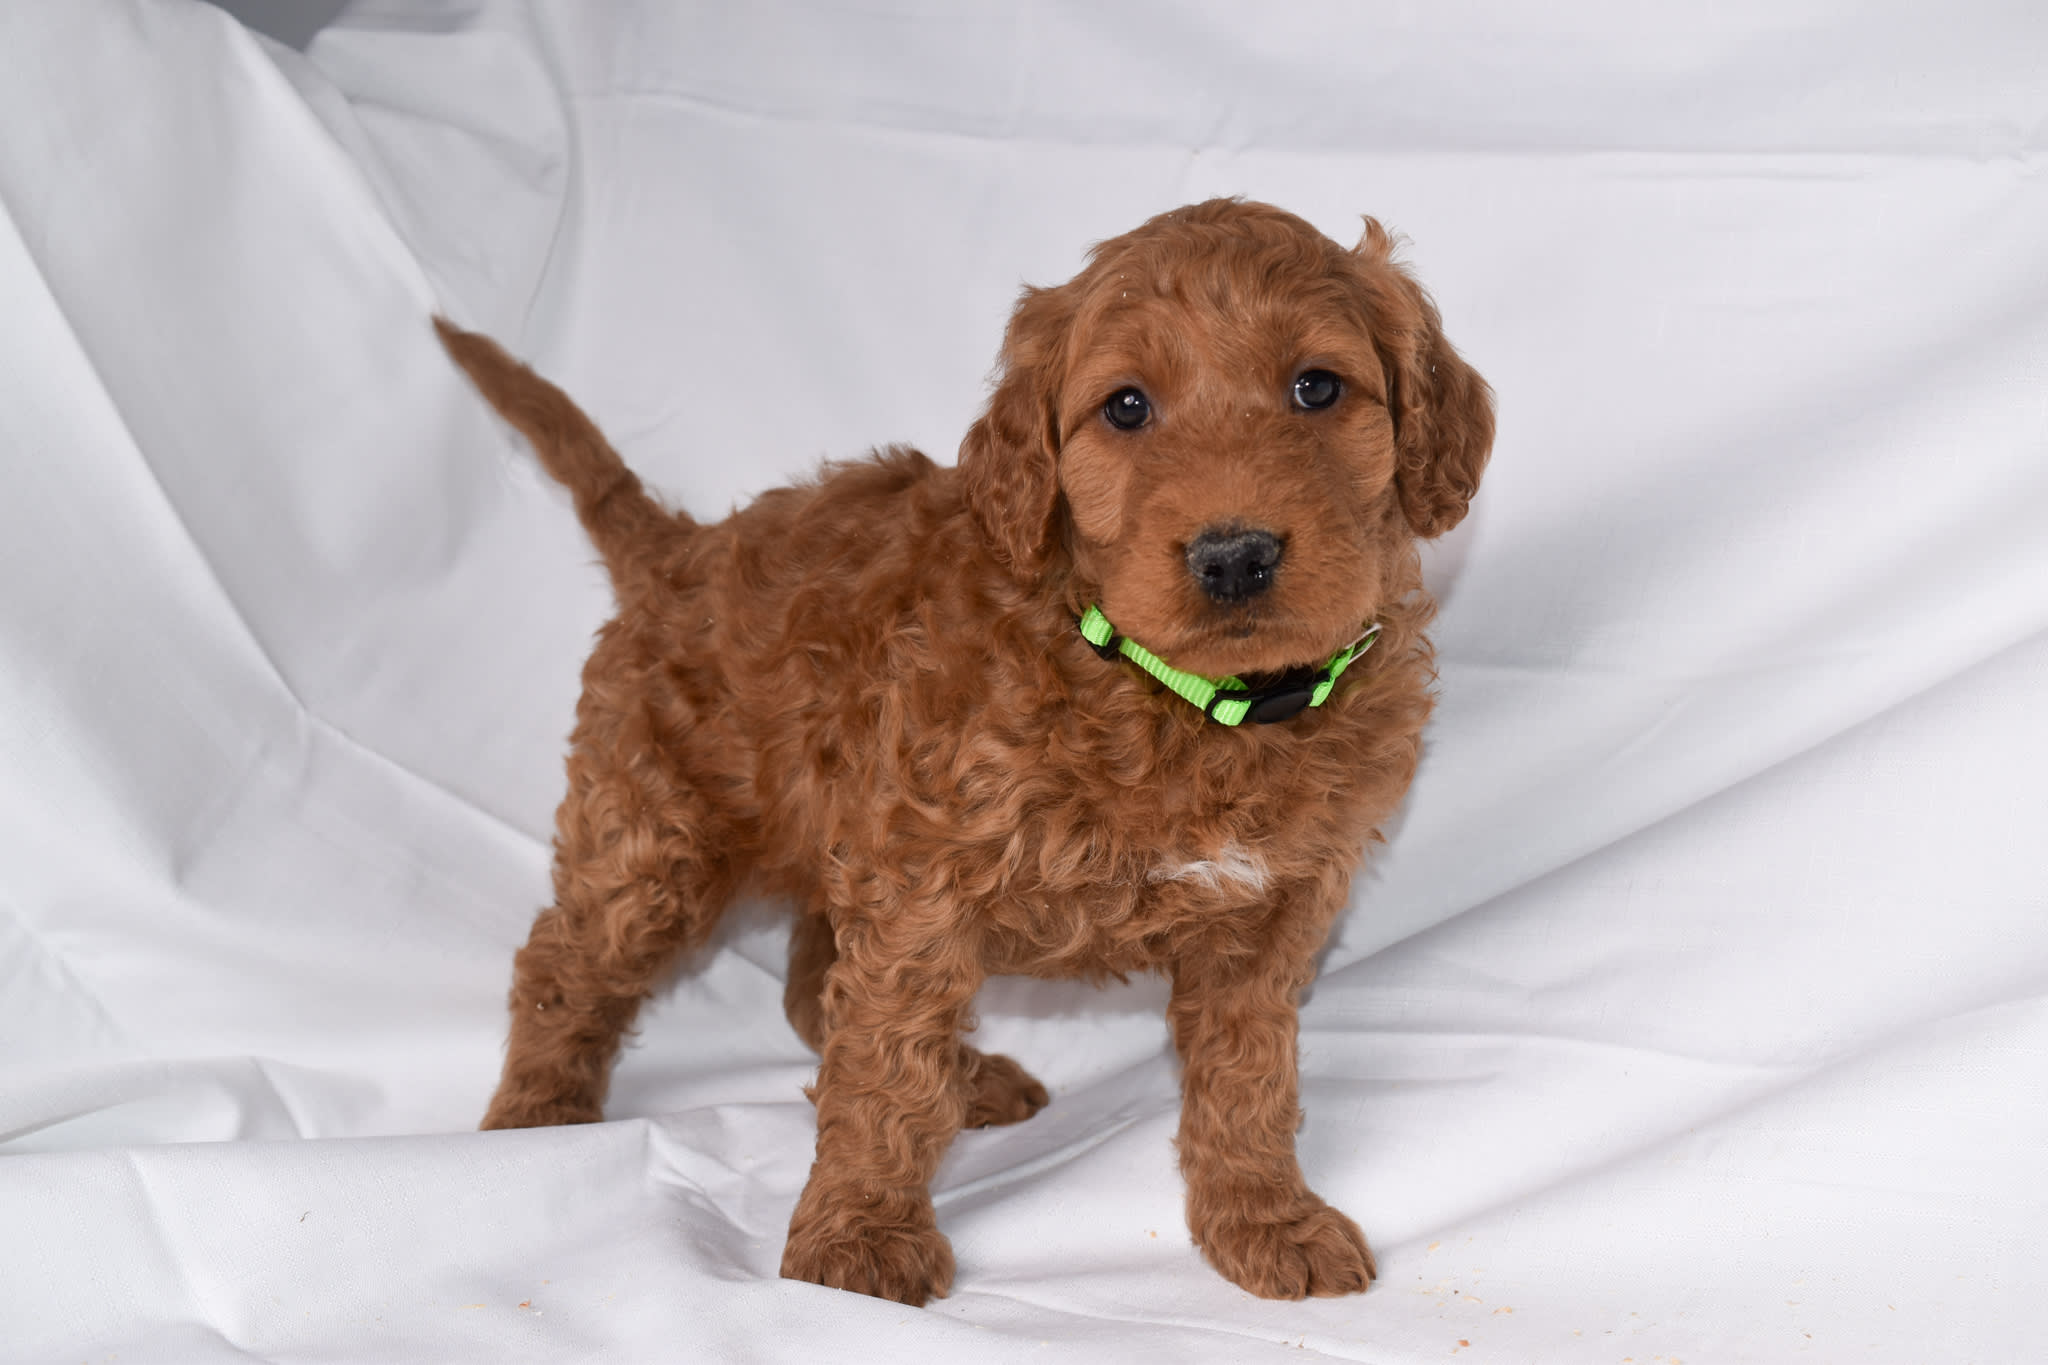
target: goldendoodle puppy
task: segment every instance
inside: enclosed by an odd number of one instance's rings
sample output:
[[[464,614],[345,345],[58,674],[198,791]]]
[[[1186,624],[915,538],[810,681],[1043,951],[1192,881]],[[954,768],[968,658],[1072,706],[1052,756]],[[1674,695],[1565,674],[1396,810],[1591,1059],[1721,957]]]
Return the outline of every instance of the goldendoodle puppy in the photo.
[[[448,350],[563,484],[609,569],[619,604],[588,662],[557,826],[554,895],[515,961],[509,1050],[486,1128],[597,1121],[620,1036],[656,982],[744,887],[795,905],[787,1013],[820,1056],[816,1161],[789,1228],[783,1274],[915,1304],[948,1291],[955,1268],[927,1184],[958,1129],[1027,1119],[1048,1095],[1018,1064],[964,1043],[976,990],[991,972],[1103,978],[1156,969],[1171,978],[1171,1031],[1184,1065],[1179,1151],[1192,1237],[1222,1274],[1256,1294],[1285,1298],[1365,1289],[1374,1263],[1357,1225],[1311,1192],[1295,1159],[1297,999],[1364,851],[1411,781],[1434,678],[1416,545],[1464,516],[1492,444],[1491,392],[1443,338],[1437,312],[1373,221],[1350,250],[1275,207],[1220,199],[1168,213],[1098,247],[1071,283],[1025,292],[1007,329],[998,388],[949,468],[902,448],[836,466],[708,525],[659,507],[571,400],[480,337],[437,322]]]

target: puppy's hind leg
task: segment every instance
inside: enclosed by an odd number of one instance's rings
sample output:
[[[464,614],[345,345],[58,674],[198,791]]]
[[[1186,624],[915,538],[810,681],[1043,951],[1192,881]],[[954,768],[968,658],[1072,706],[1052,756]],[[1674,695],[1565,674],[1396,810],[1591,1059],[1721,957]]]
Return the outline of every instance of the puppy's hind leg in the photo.
[[[978,1128],[1016,1123],[1032,1116],[1050,1102],[1046,1088],[1012,1058],[1001,1054],[986,1054],[961,1041],[958,1075],[966,1105],[963,1127]],[[785,1012],[796,1032],[814,1051],[823,1053],[828,1025],[823,998],[826,975],[839,956],[830,920],[822,909],[806,909],[798,912],[790,941],[788,978],[785,991]]]
[[[827,972],[839,957],[833,929],[827,914],[820,908],[807,907],[797,910],[790,940],[784,1002],[786,1016],[800,1038],[815,1052],[823,1051],[826,1028],[822,995]]]
[[[1012,1124],[1030,1118],[1049,1103],[1049,1093],[1039,1081],[1008,1055],[982,1052],[962,1042],[961,1081],[969,1100],[963,1126],[970,1129]]]
[[[556,903],[539,915],[515,961],[510,1038],[501,1081],[481,1127],[495,1129],[598,1121],[618,1043],[644,1000],[679,956],[706,940],[734,889],[734,872],[721,850],[730,847],[695,794],[630,776],[623,770],[592,772],[589,765],[572,765],[572,786],[559,820],[555,870]]]

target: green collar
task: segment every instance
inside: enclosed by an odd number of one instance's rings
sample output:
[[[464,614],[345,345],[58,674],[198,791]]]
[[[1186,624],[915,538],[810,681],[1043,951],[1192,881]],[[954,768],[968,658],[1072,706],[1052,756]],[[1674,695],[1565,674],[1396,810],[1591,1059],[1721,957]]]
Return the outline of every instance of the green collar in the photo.
[[[1321,706],[1345,669],[1371,647],[1381,632],[1380,624],[1371,624],[1358,639],[1336,653],[1319,669],[1296,668],[1268,686],[1254,689],[1235,676],[1213,679],[1173,668],[1140,645],[1118,634],[1098,606],[1091,605],[1079,621],[1080,634],[1105,659],[1127,658],[1160,683],[1199,709],[1210,719],[1231,727],[1246,721],[1267,724],[1287,720],[1307,708]]]

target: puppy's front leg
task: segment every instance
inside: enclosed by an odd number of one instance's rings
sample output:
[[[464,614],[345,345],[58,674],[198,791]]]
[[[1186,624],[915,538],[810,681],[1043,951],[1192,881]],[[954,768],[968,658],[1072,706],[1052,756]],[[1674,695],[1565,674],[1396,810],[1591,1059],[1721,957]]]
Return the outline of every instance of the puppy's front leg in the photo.
[[[792,1219],[781,1275],[916,1305],[949,1291],[955,1267],[949,1242],[937,1228],[927,1183],[966,1115],[959,1035],[982,975],[978,960],[944,935],[912,942],[899,930],[845,934],[825,987],[826,1034],[815,1095],[818,1123],[817,1157]]]
[[[1199,952],[1174,964],[1170,1021],[1184,1067],[1179,1156],[1187,1187],[1187,1211],[1192,1238],[1224,1276],[1261,1297],[1294,1299],[1362,1292],[1376,1273],[1373,1258],[1356,1224],[1308,1189],[1297,1161],[1294,1136],[1299,1120],[1296,1040],[1298,990],[1313,976],[1312,961],[1271,948],[1253,959]]]

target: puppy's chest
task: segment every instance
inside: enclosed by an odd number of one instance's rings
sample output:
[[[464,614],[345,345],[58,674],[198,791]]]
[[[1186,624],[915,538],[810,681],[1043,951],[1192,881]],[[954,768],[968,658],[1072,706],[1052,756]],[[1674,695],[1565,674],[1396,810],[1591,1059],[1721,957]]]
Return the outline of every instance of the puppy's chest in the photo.
[[[1007,834],[1004,889],[987,908],[997,947],[995,969],[1058,975],[1096,971],[1127,972],[1153,968],[1174,957],[1192,937],[1248,931],[1271,914],[1291,865],[1285,846],[1289,832],[1264,815],[1224,802],[1206,805],[1190,801],[1186,792],[1165,784],[1153,789],[1098,794],[1098,799],[1074,801],[1016,826]]]
[[[1152,844],[1124,839],[1101,839],[1081,857],[1057,853],[1025,862],[1003,895],[986,907],[995,951],[991,969],[1053,976],[1147,970],[1173,959],[1190,940],[1218,932],[1236,935],[1247,931],[1270,915],[1276,877],[1268,859],[1252,844],[1229,838],[1215,843],[1178,837]]]

